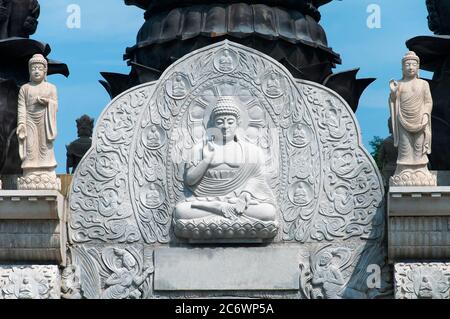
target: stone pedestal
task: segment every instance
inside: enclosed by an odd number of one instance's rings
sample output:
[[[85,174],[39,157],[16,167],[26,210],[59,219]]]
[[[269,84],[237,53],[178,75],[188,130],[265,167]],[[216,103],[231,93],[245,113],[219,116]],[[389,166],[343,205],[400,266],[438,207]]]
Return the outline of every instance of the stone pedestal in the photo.
[[[390,177],[390,186],[437,186],[437,177],[435,173],[429,171],[426,165],[397,165],[396,171],[392,177]]]
[[[41,171],[39,172],[33,171],[29,172],[25,172],[24,176],[18,178],[18,189],[23,190],[54,190],[61,191],[61,181],[56,175],[55,171]]]
[[[66,260],[66,222],[64,214],[64,200],[61,194],[56,191],[21,191],[5,190],[0,192],[0,263],[21,262],[29,262],[57,264],[64,265]]]
[[[423,298],[442,299],[449,298],[448,290],[450,273],[448,261],[450,261],[450,187],[441,186],[433,187],[391,187],[389,191],[388,204],[388,253],[389,261],[395,265],[395,283],[396,291],[395,298],[400,299],[419,299]]]

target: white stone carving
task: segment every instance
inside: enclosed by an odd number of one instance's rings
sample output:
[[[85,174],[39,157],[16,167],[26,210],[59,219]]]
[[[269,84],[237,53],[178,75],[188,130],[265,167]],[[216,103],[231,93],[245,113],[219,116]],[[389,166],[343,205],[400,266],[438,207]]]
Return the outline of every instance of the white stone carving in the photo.
[[[394,146],[398,148],[397,168],[394,174],[390,179],[390,186],[435,186],[437,183],[437,177],[429,172],[427,167],[428,161],[427,154],[431,154],[431,113],[433,105],[431,93],[428,82],[419,78],[419,69],[420,59],[414,52],[410,51],[404,56],[402,61],[403,67],[403,76],[402,80],[398,81],[391,80],[390,85],[391,92],[389,101],[392,123],[394,142]]]
[[[59,271],[57,266],[40,266],[34,265],[32,266],[0,266],[0,299],[60,299],[60,280]]]
[[[142,245],[151,250],[154,245],[194,245],[185,239],[203,240],[209,236],[224,239],[252,239],[272,239],[274,244],[289,243],[295,245],[310,257],[330,242],[336,250],[352,245],[361,248],[350,257],[360,265],[377,264],[383,267],[384,248],[382,244],[384,227],[383,187],[381,177],[371,157],[363,147],[354,115],[343,99],[334,92],[315,83],[293,79],[289,72],[269,57],[245,46],[225,41],[198,50],[178,60],[156,81],[133,88],[113,100],[98,120],[92,147],[78,167],[69,196],[69,233],[75,265],[79,268],[83,297],[99,298],[107,288],[103,282],[116,271],[107,267],[101,256],[107,247],[123,249],[123,244]],[[208,196],[196,196],[191,188],[186,186],[187,164],[210,151],[209,144],[217,134],[210,125],[212,109],[225,97],[232,97],[239,109],[241,123],[235,135],[249,145],[249,149],[259,150],[264,158],[264,180],[273,195],[275,217],[271,220],[258,220],[254,223],[243,220],[244,216],[235,216],[242,203],[236,200],[227,216],[205,216],[209,220],[193,223],[193,218],[176,218],[177,206],[198,197],[216,198],[219,194],[217,189],[207,188]],[[366,273],[351,266],[344,277],[346,290],[349,286],[368,298],[378,293],[364,291]],[[153,291],[141,288],[142,296]],[[334,293],[322,291],[324,297]],[[349,276],[353,270],[357,275]],[[99,272],[106,267],[103,275]]]
[[[45,58],[40,54],[35,54],[29,61],[30,82],[22,86],[19,93],[18,104],[18,122],[17,133],[19,144],[19,154],[22,161],[23,176],[18,179],[18,189],[45,190],[61,190],[61,182],[56,176],[55,169],[57,165],[54,154],[53,145],[57,135],[56,118],[56,114],[58,110],[58,100],[56,87],[46,80],[48,63]]]
[[[100,117],[93,138],[93,147],[87,154],[75,173],[73,185],[70,195],[70,204],[71,216],[70,220],[71,238],[74,242],[86,242],[94,240],[100,241],[135,242],[142,238],[133,216],[133,209],[130,202],[128,181],[130,172],[128,166],[130,147],[132,143],[137,121],[143,106],[147,106],[150,92],[152,85],[143,85],[113,101],[111,107],[106,109]],[[162,177],[162,171],[150,161],[145,175]],[[152,143],[156,143],[154,138],[150,143],[147,139],[142,142],[148,147]],[[163,137],[160,134],[161,143]],[[146,139],[149,134],[145,134]]]
[[[74,264],[78,265],[80,272],[80,282],[84,298],[91,299],[133,299],[146,298],[148,293],[151,291],[152,275],[154,270],[153,261],[153,251],[142,252],[142,247],[135,246],[123,247],[112,247],[108,246],[103,248],[97,247],[77,247],[72,249],[72,253]]]
[[[395,265],[395,299],[450,299],[449,291],[450,289],[450,263],[399,263]]]
[[[207,137],[207,119],[219,96],[234,96],[241,105],[246,139],[262,149],[267,159],[268,182],[275,195],[279,209],[277,220],[282,220],[283,239],[303,242],[337,238],[345,239],[355,237],[376,238],[380,233],[372,228],[372,220],[381,207],[383,193],[378,173],[372,161],[361,146],[354,117],[341,98],[328,90],[308,82],[297,83],[285,81],[284,94],[276,99],[266,99],[260,79],[267,73],[266,68],[273,72],[274,62],[245,47],[227,44],[229,50],[234,50],[235,76],[225,75],[214,67],[215,57],[225,54],[223,46],[198,51],[196,56],[175,64],[157,84],[144,85],[121,96],[108,107],[100,120],[93,143],[95,147],[87,156],[75,176],[71,196],[71,238],[76,242],[112,240],[119,242],[133,242],[142,239],[145,243],[168,242],[172,217],[176,204],[184,201],[189,192],[185,189],[184,180],[185,166],[197,145],[203,145]],[[174,100],[167,93],[167,81],[183,71],[190,80],[190,93],[184,100]],[[287,79],[291,76],[281,68],[276,72]]]
[[[77,267],[74,265],[70,265],[63,269],[61,276],[61,297],[64,299],[82,299],[81,291],[81,287],[79,278],[79,274],[77,272]]]
[[[186,199],[177,203],[173,217],[176,225],[175,232],[178,237],[201,239],[222,239],[271,238],[275,237],[278,226],[276,219],[276,212],[277,208],[274,195],[266,179],[270,172],[265,171],[265,155],[262,149],[245,140],[245,135],[238,134],[238,129],[242,128],[241,110],[236,99],[231,96],[219,96],[213,106],[208,120],[211,136],[203,143],[196,144],[185,166],[185,173],[184,180],[185,190],[192,192]]]

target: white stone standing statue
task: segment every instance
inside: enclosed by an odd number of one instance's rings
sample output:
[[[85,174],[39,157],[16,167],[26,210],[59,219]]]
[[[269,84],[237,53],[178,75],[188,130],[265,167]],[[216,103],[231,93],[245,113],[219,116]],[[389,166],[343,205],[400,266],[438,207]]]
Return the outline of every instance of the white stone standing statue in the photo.
[[[420,59],[414,52],[410,51],[404,56],[402,61],[403,67],[403,78],[399,81],[390,80],[390,90],[391,92],[389,102],[391,114],[394,140],[394,146],[398,148],[397,168],[394,174],[390,179],[390,186],[432,186],[436,185],[436,175],[431,174],[427,168],[428,160],[427,154],[431,154],[431,114],[433,103],[429,85],[426,81],[419,78],[419,73]]]
[[[18,189],[45,190],[61,190],[60,181],[57,177],[55,171],[57,164],[54,153],[53,144],[57,135],[56,120],[56,115],[58,108],[57,91],[54,85],[47,82],[47,60],[40,54],[35,54],[29,61],[30,82],[22,86],[19,93],[18,104],[18,123],[17,132],[19,143],[19,154],[22,161],[23,176],[18,179]]]

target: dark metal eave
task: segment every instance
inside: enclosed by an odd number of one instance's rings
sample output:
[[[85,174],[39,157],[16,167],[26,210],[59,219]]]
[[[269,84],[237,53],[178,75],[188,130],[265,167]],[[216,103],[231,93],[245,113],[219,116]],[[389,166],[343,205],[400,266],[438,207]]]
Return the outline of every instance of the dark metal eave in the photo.
[[[418,36],[411,39],[406,42],[408,49],[415,52],[419,56],[421,60],[421,69],[432,72],[436,71],[442,66],[443,60],[447,59],[450,54],[450,35],[435,35],[433,36]]]

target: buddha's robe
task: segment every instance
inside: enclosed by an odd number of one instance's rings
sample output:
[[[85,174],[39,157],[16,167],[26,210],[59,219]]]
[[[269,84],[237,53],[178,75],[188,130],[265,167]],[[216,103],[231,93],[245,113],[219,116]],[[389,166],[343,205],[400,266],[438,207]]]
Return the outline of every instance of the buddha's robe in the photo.
[[[428,163],[428,159],[427,154],[431,154],[431,122],[432,98],[428,83],[424,80],[416,79],[412,89],[408,90],[404,90],[404,83],[400,82],[395,99],[395,101],[390,100],[394,141],[394,146],[398,148],[398,153],[397,164],[402,165],[423,165]]]
[[[227,169],[208,168],[201,180],[195,185],[190,187],[192,191],[193,195],[185,200],[190,201],[217,201],[228,202],[233,199],[237,198],[244,193],[248,193],[255,204],[262,203],[266,203],[275,204],[275,199],[271,189],[266,180],[264,173],[264,163],[261,149],[250,143],[241,140],[238,142],[243,153],[244,162],[239,165],[239,167]]]
[[[53,144],[57,134],[56,119],[56,115],[58,108],[57,91],[55,86],[47,82],[43,82],[37,85],[27,84],[22,86],[19,93],[18,106],[18,126],[22,124],[25,125],[26,136],[24,140],[19,140],[19,154],[22,161],[22,169],[54,169],[57,165],[54,153]],[[48,106],[40,104],[37,99],[38,96],[49,100]]]

